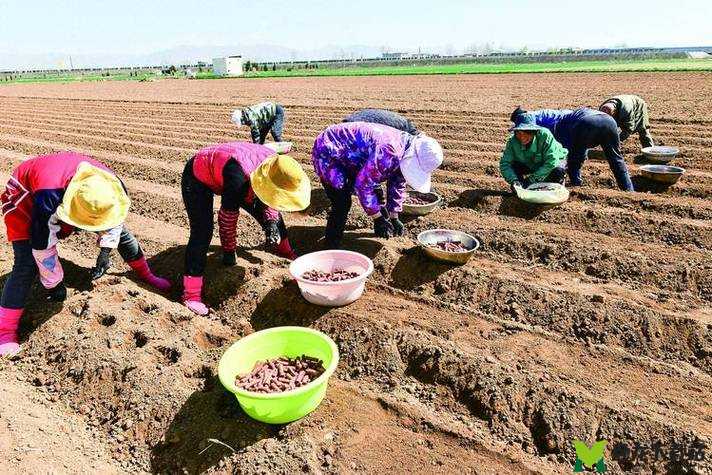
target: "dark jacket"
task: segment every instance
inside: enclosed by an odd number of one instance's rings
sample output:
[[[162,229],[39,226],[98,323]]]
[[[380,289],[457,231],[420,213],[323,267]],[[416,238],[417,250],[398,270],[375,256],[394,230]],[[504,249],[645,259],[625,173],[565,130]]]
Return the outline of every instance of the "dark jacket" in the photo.
[[[641,129],[646,129],[650,128],[648,109],[646,102],[640,97],[633,95],[619,95],[606,100],[604,104],[609,102],[614,104],[616,107],[615,119],[618,126],[627,136]]]
[[[402,131],[412,135],[417,135],[419,132],[413,123],[405,117],[397,113],[382,109],[365,109],[354,113],[343,120],[343,122],[365,122],[385,125]]]
[[[242,109],[243,123],[250,126],[253,143],[264,144],[265,138],[268,132],[274,128],[277,122],[279,130],[274,140],[281,141],[281,129],[283,125],[284,117],[284,112],[282,107],[273,102],[264,102]]]

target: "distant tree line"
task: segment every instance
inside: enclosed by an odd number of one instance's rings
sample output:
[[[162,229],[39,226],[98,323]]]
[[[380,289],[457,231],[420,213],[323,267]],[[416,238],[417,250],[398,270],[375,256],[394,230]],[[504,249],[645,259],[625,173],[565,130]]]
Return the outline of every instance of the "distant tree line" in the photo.
[[[275,71],[279,69],[284,69],[288,71],[296,70],[315,69],[319,69],[319,64],[313,62],[299,63],[282,63],[278,65],[277,63],[262,63],[247,61],[244,64],[244,72]]]

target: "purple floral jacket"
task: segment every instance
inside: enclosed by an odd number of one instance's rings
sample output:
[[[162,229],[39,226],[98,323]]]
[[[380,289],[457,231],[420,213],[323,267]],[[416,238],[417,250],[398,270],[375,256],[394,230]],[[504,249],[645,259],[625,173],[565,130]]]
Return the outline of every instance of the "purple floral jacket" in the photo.
[[[384,125],[361,122],[347,122],[330,126],[318,136],[313,147],[312,160],[317,175],[324,185],[340,190],[348,189],[357,195],[362,206],[370,217],[380,212],[380,205],[375,191],[381,182],[387,182],[387,191],[386,208],[388,212],[401,212],[405,194],[406,183],[398,164],[411,143],[413,137],[408,134]]]

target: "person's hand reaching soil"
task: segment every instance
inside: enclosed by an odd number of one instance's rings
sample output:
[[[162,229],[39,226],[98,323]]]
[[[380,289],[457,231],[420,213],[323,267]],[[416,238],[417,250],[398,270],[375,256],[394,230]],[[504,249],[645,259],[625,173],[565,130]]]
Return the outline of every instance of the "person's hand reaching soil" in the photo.
[[[276,221],[269,221],[265,224],[264,229],[266,237],[267,245],[271,248],[278,246],[281,240],[278,224]]]
[[[405,227],[404,223],[400,221],[398,217],[393,217],[390,219],[390,223],[393,228],[393,232],[394,236],[403,236],[405,232]]]
[[[91,270],[91,279],[96,280],[103,276],[106,272],[111,266],[111,262],[110,258],[111,248],[101,248],[99,255],[98,255],[95,267]]]
[[[47,300],[54,302],[62,302],[66,300],[67,294],[67,290],[64,282],[60,282],[57,286],[47,290]]]
[[[393,224],[382,216],[378,216],[374,221],[374,234],[378,237],[388,239],[393,236],[394,232]]]

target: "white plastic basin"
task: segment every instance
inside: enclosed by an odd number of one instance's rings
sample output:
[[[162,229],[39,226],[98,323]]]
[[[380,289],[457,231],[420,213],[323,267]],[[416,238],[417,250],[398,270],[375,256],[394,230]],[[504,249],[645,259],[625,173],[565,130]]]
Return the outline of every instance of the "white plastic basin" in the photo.
[[[290,152],[293,146],[293,142],[271,142],[263,144],[264,146],[270,148],[279,154],[286,154]]]
[[[347,305],[361,297],[364,291],[366,281],[374,269],[372,260],[366,256],[356,252],[341,250],[326,250],[312,253],[302,256],[292,262],[289,269],[292,276],[297,282],[303,297],[309,302],[320,306],[335,307]],[[337,282],[314,282],[302,278],[303,274],[314,269],[324,272],[332,272],[337,269],[359,273],[357,277]]]
[[[537,204],[552,205],[564,203],[569,199],[569,192],[564,185],[557,183],[543,183],[535,183],[526,188],[515,186],[515,190],[519,199],[530,203]]]

